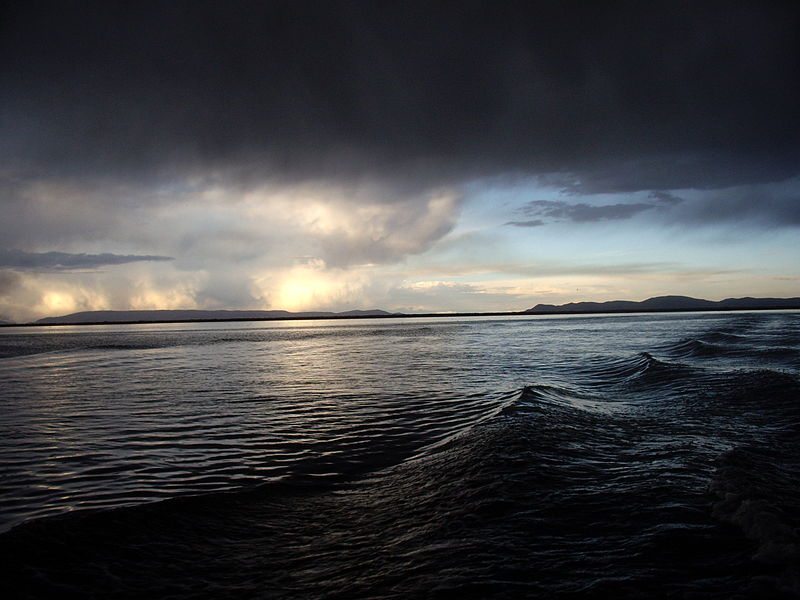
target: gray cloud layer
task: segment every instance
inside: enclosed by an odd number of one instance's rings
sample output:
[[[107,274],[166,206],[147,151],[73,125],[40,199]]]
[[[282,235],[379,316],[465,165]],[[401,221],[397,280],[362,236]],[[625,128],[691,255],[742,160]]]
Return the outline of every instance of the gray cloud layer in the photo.
[[[568,221],[576,223],[588,223],[612,220],[623,220],[628,219],[644,211],[654,209],[654,205],[642,203],[599,205],[590,205],[583,203],[571,204],[567,202],[557,201],[538,200],[527,203],[522,209],[524,213],[530,216],[537,216],[562,221]],[[524,227],[534,227],[543,225],[545,223],[540,219],[529,221],[512,221],[506,224]]]
[[[546,225],[548,221],[565,221],[575,223],[592,223],[606,221],[626,220],[642,213],[655,210],[661,223],[685,226],[700,226],[726,224],[744,225],[751,228],[800,227],[800,200],[795,181],[782,185],[748,185],[704,192],[697,197],[687,200],[670,192],[652,191],[648,195],[655,203],[622,203],[599,205],[561,201],[540,200],[530,201],[520,209],[521,213],[534,219],[508,221],[505,225],[520,227],[538,227]]]
[[[719,186],[786,177],[797,172],[800,153],[797,3],[782,2],[437,2],[212,2],[176,1],[110,6],[105,3],[15,3],[4,16],[1,70],[4,162],[43,173],[137,177],[189,170],[230,169],[238,180],[266,174],[288,177],[356,177],[368,172],[414,184],[509,171],[579,173],[581,190],[673,189],[690,186]]]
[[[538,227],[543,226],[547,223],[540,219],[533,219],[535,220],[515,221],[510,221],[505,223],[505,225],[520,227]]]
[[[5,268],[25,270],[41,269],[64,270],[89,269],[105,266],[144,261],[168,261],[174,259],[164,256],[138,255],[122,255],[106,253],[100,254],[77,254],[58,252],[32,253],[14,249],[0,249],[0,267]]]
[[[797,189],[791,190],[777,190],[762,186],[744,186],[740,188],[712,192],[699,199],[684,202],[673,207],[667,214],[666,220],[682,225],[705,225],[725,223],[736,225],[758,226],[767,228],[782,227],[800,227],[800,193]]]
[[[682,203],[684,199],[674,194],[668,192],[662,191],[653,191],[649,193],[649,197],[659,202],[663,205],[674,205]]]

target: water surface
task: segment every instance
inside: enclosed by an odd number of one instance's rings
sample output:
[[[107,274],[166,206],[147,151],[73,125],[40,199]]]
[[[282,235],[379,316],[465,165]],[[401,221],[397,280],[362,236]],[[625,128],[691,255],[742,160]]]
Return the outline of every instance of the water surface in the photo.
[[[7,576],[22,597],[72,593],[98,597],[125,596],[319,598],[472,597],[797,597],[800,458],[800,312],[775,312],[134,325],[0,330],[0,477],[0,538]]]

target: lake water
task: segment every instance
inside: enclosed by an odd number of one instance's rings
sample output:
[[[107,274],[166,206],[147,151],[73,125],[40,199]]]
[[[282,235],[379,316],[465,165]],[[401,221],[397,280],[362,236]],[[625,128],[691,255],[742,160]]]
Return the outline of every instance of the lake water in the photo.
[[[796,310],[763,312],[174,324],[0,329],[0,544],[5,581],[17,598],[77,594],[87,597],[258,598],[563,598],[574,597],[797,598],[800,594],[800,317]]]

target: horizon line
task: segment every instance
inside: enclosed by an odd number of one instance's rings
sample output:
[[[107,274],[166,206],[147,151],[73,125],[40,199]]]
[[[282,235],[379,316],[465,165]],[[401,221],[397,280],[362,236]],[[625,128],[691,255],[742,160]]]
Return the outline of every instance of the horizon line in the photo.
[[[188,319],[105,321],[42,323],[38,322],[20,323],[0,323],[0,328],[19,327],[45,327],[154,324],[248,322],[327,320],[401,319],[406,318],[441,318],[495,316],[510,316],[543,317],[573,315],[595,315],[612,314],[616,315],[658,313],[711,312],[783,311],[800,310],[800,303],[792,305],[780,307],[770,306],[736,307],[691,307],[587,310],[552,310],[544,312],[532,312],[532,308],[524,311],[453,312],[405,313],[393,313],[377,315],[344,315],[257,317],[208,318]]]

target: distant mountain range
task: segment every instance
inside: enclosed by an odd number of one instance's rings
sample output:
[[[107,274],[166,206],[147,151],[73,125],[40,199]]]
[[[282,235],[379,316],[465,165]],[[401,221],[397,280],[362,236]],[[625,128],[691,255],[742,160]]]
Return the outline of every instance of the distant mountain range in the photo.
[[[379,317],[400,316],[446,316],[587,313],[639,312],[768,309],[794,308],[800,310],[800,298],[731,298],[720,301],[712,301],[682,296],[660,296],[641,301],[620,300],[603,302],[578,302],[559,305],[541,304],[520,312],[403,314],[377,310],[354,310],[343,312],[292,312],[281,310],[127,310],[87,311],[62,316],[41,318],[33,324],[39,325],[60,324],[178,322],[195,321],[254,320]],[[0,326],[13,324],[0,321]]]
[[[800,298],[731,298],[719,301],[712,301],[682,296],[660,296],[637,302],[622,300],[602,302],[585,302],[569,303],[561,305],[539,304],[523,312],[531,314],[564,313],[628,312],[633,311],[673,311],[696,310],[732,310],[753,309],[800,308]]]
[[[355,310],[337,313],[333,312],[301,312],[295,313],[282,310],[124,310],[120,311],[109,310],[105,311],[85,311],[57,317],[48,317],[37,320],[36,324],[74,324],[97,323],[142,322],[165,322],[206,320],[271,319],[354,317],[391,316],[391,313],[381,310]]]

